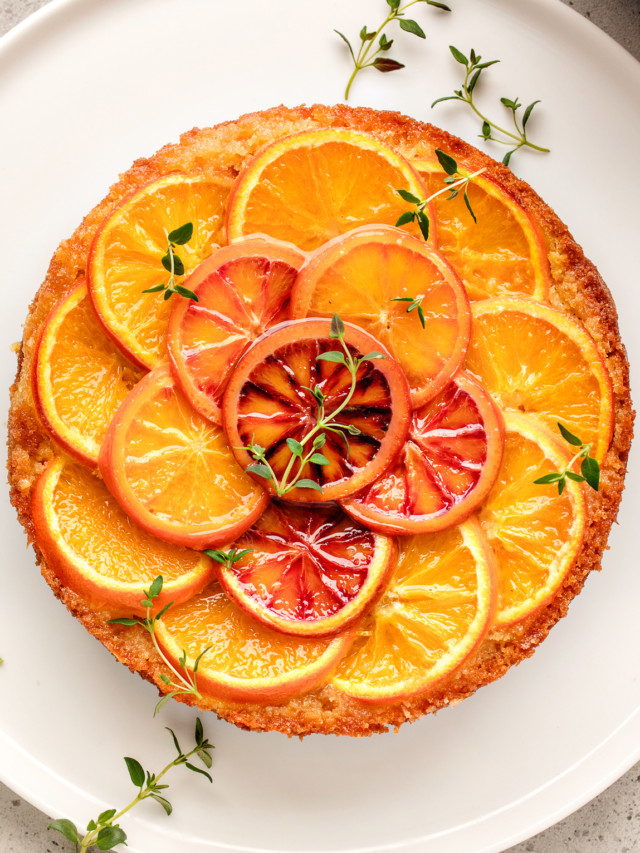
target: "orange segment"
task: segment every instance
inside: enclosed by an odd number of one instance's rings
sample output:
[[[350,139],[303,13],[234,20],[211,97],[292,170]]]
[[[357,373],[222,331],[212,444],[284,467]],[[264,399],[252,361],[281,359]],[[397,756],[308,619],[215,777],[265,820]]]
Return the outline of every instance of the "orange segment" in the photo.
[[[185,285],[198,295],[198,302],[184,299],[175,300],[169,324],[167,341],[172,367],[182,389],[194,407],[203,415],[216,422],[220,421],[220,400],[231,371],[240,356],[250,343],[270,326],[288,318],[288,305],[291,289],[305,256],[289,244],[263,238],[253,238],[219,249],[191,275]]]
[[[348,517],[336,506],[316,508],[311,511],[305,508],[280,506],[273,504],[250,530],[233,545],[237,550],[251,550],[235,563],[219,567],[219,578],[224,589],[245,613],[277,630],[300,636],[324,636],[337,633],[355,621],[381,591],[394,564],[397,551],[394,540],[363,527]]]
[[[437,246],[458,273],[472,301],[500,295],[521,294],[539,300],[546,300],[550,284],[550,268],[544,239],[537,224],[513,195],[486,175],[482,174],[473,178],[468,187],[468,196],[478,222],[473,221],[461,194],[449,201],[445,193],[433,201],[437,230]],[[414,160],[413,164],[420,174],[430,195],[442,189],[446,175],[435,158]],[[472,172],[459,163],[460,172],[465,176]]]
[[[189,222],[193,224],[193,236],[186,245],[177,246],[175,252],[183,263],[187,275],[204,259],[210,255],[216,243],[220,241],[223,212],[229,189],[227,182],[216,182],[200,176],[174,173],[148,184],[123,201],[103,223],[97,233],[91,248],[88,267],[88,280],[91,297],[100,322],[121,349],[135,362],[149,369],[166,361],[166,331],[172,300],[184,297],[174,296],[166,302],[162,293],[142,293],[147,289],[168,282],[169,274],[162,265],[162,259],[167,251],[167,234]],[[182,283],[183,277],[177,276],[176,283]]]
[[[359,624],[354,644],[339,666],[332,682],[339,690],[365,701],[376,702],[397,701],[427,689],[460,666],[476,648],[485,635],[492,619],[495,600],[495,582],[490,551],[476,520],[472,519],[458,526],[433,534],[401,538],[398,563],[387,590],[371,612]]]
[[[335,500],[360,489],[383,473],[403,445],[407,432],[410,403],[407,385],[399,365],[390,357],[363,362],[357,370],[355,392],[345,408],[341,408],[352,387],[351,374],[344,364],[320,360],[319,356],[332,351],[344,352],[337,340],[330,339],[330,322],[310,319],[282,324],[268,331],[247,350],[237,365],[225,392],[223,406],[223,425],[236,458],[245,470],[255,461],[246,449],[250,444],[262,447],[279,483],[290,483],[300,470],[299,462],[293,463],[289,440],[302,443],[305,454],[312,448],[314,438],[324,436],[324,442],[319,449],[327,461],[318,465],[311,459],[302,470],[302,478],[316,482],[321,489],[297,487],[283,495],[286,499],[305,502]],[[375,352],[385,352],[379,342],[360,329],[347,324],[344,340],[354,358]],[[319,407],[312,391],[324,394],[323,410],[326,417],[337,414],[329,427],[317,430]],[[272,484],[263,480],[270,491],[274,491]]]
[[[226,595],[214,582],[207,589],[184,604],[172,608],[157,622],[156,636],[165,654],[175,662],[186,652],[186,666],[192,670],[196,659],[206,648],[212,649],[202,657],[196,676],[198,689],[214,697],[236,701],[259,702],[280,702],[320,684],[334,668],[351,643],[353,635],[349,631],[332,638],[302,638],[289,636],[274,630],[247,616]]]
[[[233,541],[257,519],[267,505],[267,495],[239,466],[232,454],[223,431],[194,411],[171,377],[168,367],[159,367],[146,376],[127,397],[111,424],[100,455],[100,470],[108,487],[126,513],[145,529],[167,541],[197,548],[203,548]]]
[[[293,243],[307,251],[316,249],[330,239],[365,223],[383,223],[393,225],[408,206],[396,192],[403,188],[420,198],[425,198],[425,190],[419,177],[410,164],[388,146],[371,136],[347,129],[327,128],[308,131],[283,138],[259,151],[239,177],[229,200],[227,219],[227,232],[229,241],[245,235],[262,233]]]
[[[34,376],[34,392],[40,416],[54,438],[72,455],[82,463],[91,466],[97,465],[99,450],[110,421],[119,405],[142,375],[119,352],[105,334],[97,320],[87,293],[86,283],[82,282],[55,305],[44,326],[36,357]]]
[[[358,494],[341,501],[343,508],[362,523],[384,533],[400,534],[433,532],[457,524],[472,513],[486,497],[497,475],[502,455],[503,435],[502,419],[494,403],[478,383],[461,372],[434,400],[413,411],[407,441],[399,457],[383,476]]]
[[[147,614],[141,603],[145,590],[160,573],[165,581],[161,595],[154,601],[157,609],[172,601],[181,602],[203,589],[215,574],[213,562],[203,554],[161,541],[144,531],[126,516],[100,480],[83,467],[55,457],[38,481],[33,500],[33,515],[38,543],[48,563],[64,583],[80,594],[99,605],[138,615]]]
[[[533,419],[518,413],[507,413],[505,417],[506,431],[504,458],[497,481],[480,511],[479,520],[496,556],[499,589],[496,625],[508,625],[525,617],[547,602],[558,589],[572,565],[582,545],[585,526],[585,499],[580,484],[568,479],[561,496],[556,484],[546,485],[535,484],[535,480],[549,473],[565,470],[571,455],[548,431]]]
[[[344,320],[360,326],[383,343],[402,367],[408,382],[414,407],[432,399],[447,383],[462,363],[470,335],[470,310],[465,291],[455,273],[441,255],[423,242],[396,228],[379,226],[361,228],[331,242],[313,255],[300,271],[291,299],[291,315],[296,318],[310,316],[330,317],[336,310]],[[425,324],[423,329],[418,310],[407,312],[408,302],[391,301],[397,298],[420,298]]]
[[[583,441],[593,443],[593,455],[602,461],[611,441],[614,419],[612,386],[606,367],[593,340],[583,328],[568,315],[544,305],[516,298],[502,298],[483,301],[473,305],[473,333],[464,367],[478,378],[503,410],[521,411],[537,417],[555,433],[559,421]]]

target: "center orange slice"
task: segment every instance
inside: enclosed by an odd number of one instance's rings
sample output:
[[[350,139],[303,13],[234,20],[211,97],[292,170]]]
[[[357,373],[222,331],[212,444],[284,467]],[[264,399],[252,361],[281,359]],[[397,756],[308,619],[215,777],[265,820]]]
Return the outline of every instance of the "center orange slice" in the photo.
[[[332,681],[339,690],[365,701],[376,702],[398,701],[426,690],[460,666],[478,646],[490,626],[495,602],[495,580],[491,552],[476,520],[471,519],[454,528],[428,535],[418,535],[401,539],[397,566],[386,591],[370,613],[358,624],[356,638],[352,647],[340,664]]]
[[[215,574],[213,561],[203,554],[161,541],[140,528],[122,511],[101,480],[82,466],[54,457],[38,482],[33,499],[33,517],[39,546],[43,551],[48,564],[65,583],[79,594],[93,602],[125,613],[143,615],[147,611],[141,604],[145,590],[160,573],[165,581],[160,595],[155,602],[156,610],[170,602],[182,602],[202,590]]]
[[[402,367],[410,387],[412,403],[415,407],[436,396],[446,385],[462,363],[470,337],[471,317],[468,299],[459,278],[444,258],[422,241],[394,227],[376,226],[359,228],[329,243],[314,254],[299,272],[291,299],[291,317],[330,317],[337,311],[344,320],[359,326],[380,340]],[[414,309],[407,311],[413,301],[417,301]]]
[[[233,541],[257,519],[268,503],[268,495],[236,462],[221,428],[207,420],[195,411],[178,388],[167,367],[159,367],[147,375],[128,396],[112,421],[100,454],[100,469],[106,484],[127,514],[145,529],[166,541],[201,549]]]
[[[382,590],[395,561],[397,550],[394,540],[365,528],[345,515],[336,505],[312,509],[272,504],[254,526],[233,545],[237,550],[248,551],[239,560],[219,567],[219,578],[225,591],[249,615],[279,631],[300,636],[323,636],[336,633],[354,622]]]
[[[454,199],[448,199],[448,192],[433,200],[437,230],[437,246],[458,273],[472,301],[495,296],[522,294],[541,301],[546,298],[550,283],[550,268],[544,239],[537,224],[516,198],[505,187],[498,184],[483,173],[473,178],[466,190],[477,221],[472,220],[461,193]],[[442,190],[446,176],[436,157],[429,159],[411,161],[425,182],[429,195]],[[468,175],[473,171],[458,163],[461,174]]]
[[[167,341],[172,367],[183,391],[197,410],[213,421],[220,422],[220,400],[231,371],[242,353],[254,339],[271,326],[288,318],[288,305],[291,289],[305,256],[294,247],[278,241],[260,237],[240,241],[219,249],[190,276],[185,285],[198,296],[198,301],[180,299],[175,302],[170,320]]]
[[[321,638],[293,637],[274,630],[245,615],[217,584],[213,583],[201,593],[182,605],[170,608],[156,624],[156,635],[161,648],[176,665],[184,653],[186,666],[192,671],[196,660],[208,648],[212,649],[201,658],[196,675],[198,689],[211,696],[241,702],[282,702],[321,683],[330,674],[347,650],[354,635],[348,630],[335,637]]]
[[[144,293],[149,289],[167,283],[170,274],[161,261],[167,253],[169,233],[189,223],[193,225],[193,235],[186,244],[177,246],[175,251],[187,275],[203,260],[210,255],[216,243],[220,241],[224,206],[229,190],[229,182],[216,182],[201,176],[174,173],[148,184],[123,201],[103,223],[95,236],[88,263],[88,285],[97,315],[107,332],[128,357],[140,365],[149,369],[166,361],[166,331],[172,300],[164,300],[163,293]],[[176,278],[176,283],[183,283],[181,275]]]
[[[422,199],[425,195],[425,189],[418,175],[407,161],[375,137],[348,129],[324,128],[291,135],[270,144],[257,153],[240,176],[228,201],[227,232],[229,241],[255,233],[266,234],[295,244],[305,251],[316,249],[330,239],[365,223],[394,224],[408,207],[396,191],[403,189]]]
[[[530,300],[504,297],[475,303],[473,307],[473,334],[464,367],[479,379],[502,410],[520,411],[538,418],[555,434],[559,421],[583,442],[593,444],[592,455],[602,462],[610,443],[614,421],[613,395],[611,381],[605,364],[593,340],[580,324],[567,314]]]
[[[355,518],[376,530],[390,534],[429,533],[457,524],[472,513],[484,500],[497,476],[502,455],[503,437],[502,417],[491,399],[479,384],[463,373],[459,373],[446,389],[434,400],[413,411],[409,435],[401,454],[385,474],[361,492],[341,501],[342,506]]]
[[[344,352],[338,341],[330,337],[331,324],[326,320],[310,319],[282,324],[268,331],[245,352],[233,373],[225,392],[223,404],[223,424],[233,451],[242,467],[251,470],[257,457],[247,448],[258,445],[280,485],[287,485],[301,470],[301,480],[311,481],[317,487],[297,486],[285,494],[266,479],[260,479],[271,492],[281,494],[288,499],[303,502],[336,500],[362,488],[384,472],[404,443],[408,428],[410,403],[407,385],[400,367],[368,333],[346,323],[344,342],[354,359],[378,352],[382,357],[361,362],[355,375],[355,384],[346,365],[322,359]],[[320,414],[333,418],[329,427],[318,429]],[[300,469],[301,458],[316,447],[317,451]],[[303,455],[297,460],[292,456],[297,445]]]

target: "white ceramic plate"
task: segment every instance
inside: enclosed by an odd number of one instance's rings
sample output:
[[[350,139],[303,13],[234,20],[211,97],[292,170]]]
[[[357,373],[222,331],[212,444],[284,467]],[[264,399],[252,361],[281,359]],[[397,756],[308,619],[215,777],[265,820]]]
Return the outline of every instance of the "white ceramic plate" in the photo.
[[[640,497],[640,479],[632,461],[627,490],[603,572],[590,578],[584,591],[533,658],[458,707],[403,728],[400,733],[360,740],[311,737],[301,742],[275,734],[251,735],[208,717],[205,729],[216,745],[213,785],[190,773],[177,770],[171,787],[176,811],[169,820],[151,802],[126,818],[131,850],[140,853],[202,853],[214,850],[348,851],[396,848],[424,853],[499,851],[550,825],[590,799],[640,758],[640,620],[636,619],[640,588],[635,538]],[[129,164],[195,125],[206,125],[272,105],[339,101],[350,69],[334,26],[355,37],[363,23],[373,25],[386,7],[366,0],[268,0],[58,0],[11,33],[0,48],[2,302],[2,388],[11,384],[16,365],[8,345],[21,337],[21,324],[54,249]],[[428,106],[459,83],[459,69],[448,54],[449,43],[502,61],[489,71],[482,99],[492,113],[500,95],[543,100],[530,124],[531,135],[552,147],[551,155],[518,154],[512,164],[566,220],[613,290],[632,364],[638,364],[637,211],[640,177],[633,165],[640,135],[640,66],[598,30],[556,0],[451,0],[451,16],[420,4],[413,11],[428,33],[427,43],[403,33],[396,44],[408,68],[395,74],[362,73],[353,88],[352,103],[399,110],[438,123],[474,142],[479,126],[461,105]],[[125,803],[132,791],[121,756],[134,755],[155,771],[170,759],[173,748],[162,724],[172,725],[189,742],[195,714],[175,705],[152,721],[155,691],[117,663],[57,603],[41,579],[6,496],[0,509],[4,558],[2,562],[0,773],[4,781],[47,813],[85,822],[107,806]]]

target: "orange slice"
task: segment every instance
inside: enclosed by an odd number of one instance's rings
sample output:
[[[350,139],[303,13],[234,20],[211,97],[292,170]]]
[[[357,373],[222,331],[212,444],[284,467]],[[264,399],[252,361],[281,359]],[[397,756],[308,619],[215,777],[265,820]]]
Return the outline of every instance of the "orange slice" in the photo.
[[[592,455],[602,461],[611,441],[614,419],[612,385],[607,369],[593,340],[580,324],[564,313],[532,301],[514,298],[503,298],[484,301],[473,305],[473,333],[464,368],[477,376],[502,410],[520,411],[536,416],[555,433],[559,421],[585,443],[593,443]]]
[[[280,485],[291,483],[301,464],[293,459],[290,441],[303,443],[304,454],[310,451],[316,439],[323,442],[317,449],[326,462],[311,460],[303,467],[301,479],[315,482],[318,487],[297,487],[281,495],[287,499],[304,502],[336,500],[362,488],[384,472],[404,443],[408,429],[410,400],[406,382],[398,364],[390,356],[363,362],[357,370],[355,392],[346,407],[336,414],[333,427],[317,430],[319,407],[315,393],[324,394],[323,412],[326,418],[343,405],[352,385],[351,374],[345,365],[318,359],[323,354],[343,351],[338,341],[330,338],[330,322],[311,319],[282,324],[266,332],[244,353],[230,379],[223,400],[223,425],[238,462],[246,469],[256,461],[246,448],[253,444],[261,447]],[[346,324],[344,340],[353,358],[384,351],[379,342],[357,327]],[[272,493],[276,493],[271,481],[260,479]]]
[[[475,300],[496,296],[519,294],[538,300],[546,300],[550,283],[550,268],[544,239],[537,224],[520,203],[505,187],[498,184],[485,174],[475,176],[468,187],[468,196],[477,221],[473,220],[460,193],[455,199],[447,200],[448,192],[433,200],[437,231],[437,246],[457,272],[466,288],[469,298]],[[442,189],[446,175],[435,158],[414,160],[413,164],[420,174],[430,195]],[[460,172],[465,176],[472,172],[458,162]]]
[[[409,435],[401,454],[386,473],[363,491],[340,502],[346,511],[367,526],[387,534],[428,533],[454,525],[468,517],[484,500],[497,476],[502,455],[503,437],[502,418],[493,401],[476,381],[461,372],[435,400],[413,411]]]
[[[34,394],[39,413],[50,434],[69,453],[88,467],[97,465],[99,450],[110,421],[118,407],[141,376],[140,371],[129,363],[114,346],[97,321],[83,280],[54,306],[44,326],[36,356],[34,374]]]
[[[193,224],[193,235],[187,244],[176,247],[175,253],[183,263],[187,275],[204,259],[210,255],[215,245],[221,238],[222,217],[229,188],[227,183],[213,181],[202,176],[173,173],[146,185],[124,200],[103,223],[94,238],[88,264],[88,280],[91,297],[98,317],[108,333],[127,356],[140,365],[149,369],[166,361],[166,331],[172,300],[184,297],[174,296],[168,301],[163,298],[163,293],[143,293],[148,289],[168,282],[169,274],[161,262],[167,251],[167,234],[188,223]],[[182,283],[183,277],[178,275],[175,282]]]
[[[482,528],[490,543],[496,558],[499,588],[496,624],[502,626],[521,620],[546,603],[560,587],[581,548],[585,526],[585,501],[581,485],[568,479],[561,495],[556,484],[542,485],[533,482],[541,476],[566,469],[571,455],[542,425],[525,415],[510,412],[505,415],[506,435],[503,461],[497,481],[480,510],[479,517]]]
[[[270,326],[288,318],[288,302],[293,283],[305,256],[289,244],[260,237],[241,241],[218,250],[191,275],[185,285],[198,295],[198,301],[179,299],[175,301],[169,324],[167,341],[172,367],[182,389],[194,407],[203,415],[216,422],[220,422],[220,400],[231,370],[246,347]]]
[[[337,311],[344,321],[358,325],[380,340],[402,367],[410,387],[412,403],[415,407],[436,396],[446,385],[462,363],[470,336],[471,320],[469,304],[463,287],[454,271],[439,253],[423,242],[396,228],[379,226],[357,229],[329,243],[312,256],[300,271],[291,299],[291,316],[297,318],[310,316],[327,317]],[[417,309],[407,312],[410,303],[395,299],[420,299],[424,328]]]
[[[219,579],[227,594],[250,616],[281,632],[302,636],[324,636],[337,633],[353,623],[380,593],[395,562],[397,551],[394,540],[362,527],[335,506],[312,509],[271,505],[251,529],[234,544],[235,549],[250,551],[237,561],[219,566]]]
[[[327,128],[307,131],[280,139],[260,150],[241,174],[230,195],[227,217],[227,233],[229,241],[255,233],[262,233],[293,243],[307,251],[316,249],[330,239],[366,223],[384,223],[393,225],[408,206],[397,193],[397,189],[405,189],[421,199],[426,197],[423,184],[411,165],[392,149],[374,137],[348,129]]]
[[[67,586],[98,605],[137,615],[147,615],[141,604],[145,590],[160,573],[164,577],[164,586],[154,605],[157,610],[170,602],[183,602],[204,588],[215,575],[214,563],[203,554],[163,542],[148,534],[126,516],[100,480],[84,467],[54,457],[38,481],[33,498],[33,517],[38,543],[49,565]]]
[[[233,541],[257,519],[268,503],[267,494],[239,466],[231,452],[223,431],[194,411],[173,379],[167,366],[155,369],[138,384],[126,399],[111,424],[100,454],[100,470],[108,487],[127,514],[146,530],[167,541],[200,549]]]
[[[156,637],[165,654],[175,665],[186,653],[186,665],[192,672],[196,659],[210,646],[212,651],[202,657],[196,674],[198,690],[211,696],[241,702],[280,702],[313,688],[326,679],[348,648],[354,636],[349,630],[335,637],[323,638],[308,638],[292,637],[271,629],[244,614],[226,595],[215,582],[207,589],[184,604],[170,608],[156,624]]]
[[[458,526],[434,534],[414,536],[400,539],[398,563],[387,590],[371,612],[359,624],[353,646],[341,662],[332,681],[335,687],[350,695],[369,702],[388,702],[401,700],[427,689],[459,667],[477,647],[487,632],[492,619],[495,601],[495,581],[490,550],[476,520],[471,519]]]

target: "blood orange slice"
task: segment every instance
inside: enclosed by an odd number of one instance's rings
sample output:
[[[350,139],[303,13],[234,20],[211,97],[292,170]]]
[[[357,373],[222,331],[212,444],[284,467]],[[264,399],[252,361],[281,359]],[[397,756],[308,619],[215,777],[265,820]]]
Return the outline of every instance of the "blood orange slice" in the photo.
[[[384,475],[360,493],[341,502],[345,510],[364,524],[385,533],[394,534],[433,532],[457,524],[471,514],[483,501],[497,477],[502,455],[503,439],[502,417],[490,397],[478,383],[461,372],[435,400],[413,411],[408,438],[401,455]]]
[[[194,407],[203,415],[216,422],[220,421],[220,400],[231,370],[246,347],[270,326],[288,318],[288,300],[298,270],[306,257],[294,247],[274,240],[258,237],[240,241],[218,250],[198,267],[184,284],[198,296],[198,301],[180,299],[175,302],[170,319],[167,340],[172,367],[182,389]]]
[[[380,593],[395,563],[397,548],[393,539],[364,528],[344,514],[337,506],[306,508],[272,504],[254,526],[234,544],[235,549],[249,551],[236,562],[228,561],[220,566],[219,577],[224,589],[247,614],[281,632],[302,636],[323,636],[337,633],[353,623]]]
[[[49,565],[66,584],[79,594],[101,606],[132,614],[147,615],[142,603],[144,591],[160,573],[164,578],[163,590],[154,603],[157,610],[169,602],[183,602],[204,588],[215,575],[213,561],[203,554],[161,541],[138,527],[121,509],[100,480],[84,467],[54,457],[39,480],[33,496],[33,517],[38,543]]]
[[[369,702],[397,701],[428,689],[461,665],[478,646],[488,631],[494,611],[496,586],[491,551],[474,517],[458,526],[432,534],[403,537],[399,542],[400,549],[397,566],[386,591],[370,613],[360,621],[353,646],[341,662],[332,681],[333,685],[347,694]]]
[[[474,177],[466,190],[477,221],[472,220],[461,194],[452,200],[443,195],[433,201],[437,226],[437,246],[458,273],[472,301],[494,296],[521,294],[539,300],[546,300],[551,279],[548,255],[543,237],[538,226],[514,195],[484,174]],[[442,189],[445,174],[436,157],[432,159],[414,160],[413,164],[425,182],[429,195]],[[472,170],[458,162],[461,174],[470,174]]]
[[[380,340],[402,367],[410,387],[412,403],[415,407],[437,396],[462,364],[471,332],[471,313],[466,293],[457,275],[441,255],[423,242],[396,228],[378,226],[360,228],[330,242],[313,255],[300,271],[291,299],[291,316],[297,318],[310,316],[329,317],[337,310],[344,321],[356,324]],[[408,311],[414,301],[416,307]]]
[[[263,233],[295,244],[305,251],[316,249],[330,239],[363,224],[372,222],[394,224],[408,207],[396,191],[403,188],[419,198],[426,198],[423,184],[411,165],[392,149],[372,136],[344,128],[324,128],[291,135],[267,146],[257,153],[235,184],[229,200],[227,216],[227,232],[229,241],[245,235]]]
[[[400,366],[389,356],[362,362],[355,373],[355,383],[344,364],[323,360],[329,353],[343,353],[339,341],[330,337],[331,324],[325,320],[311,319],[283,324],[268,331],[244,353],[230,379],[223,399],[223,424],[231,446],[241,466],[264,476],[267,464],[274,475],[270,480],[262,479],[271,492],[292,500],[305,502],[336,500],[362,488],[383,473],[403,445],[408,430],[410,403],[407,385]],[[379,342],[362,330],[347,324],[344,335],[345,345],[354,358],[384,351]],[[294,458],[296,445],[304,453],[318,451],[301,471],[301,457]],[[289,489],[289,483],[301,472],[308,485]],[[318,429],[319,417],[334,417],[330,427]],[[247,449],[256,446],[264,456],[264,464]],[[346,402],[355,384],[355,392],[346,406]],[[261,469],[255,470],[256,458]]]
[[[122,356],[104,332],[95,315],[87,291],[86,283],[81,282],[54,307],[43,329],[36,357],[34,375],[34,394],[41,418],[53,436],[67,452],[84,464],[93,467],[97,465],[99,450],[109,424],[118,407],[141,376],[141,372]]]
[[[353,633],[348,630],[335,637],[321,638],[293,637],[267,627],[243,613],[215,582],[201,593],[182,605],[170,608],[156,624],[156,635],[161,648],[175,666],[185,654],[185,664],[192,672],[197,658],[210,646],[212,650],[201,658],[196,676],[198,689],[211,696],[241,702],[280,702],[317,686],[329,676],[352,643]]]
[[[162,366],[149,373],[130,393],[112,421],[100,454],[100,470],[108,487],[126,513],[145,529],[166,541],[201,549],[233,541],[257,519],[268,503],[268,496],[260,486],[240,468],[230,450],[222,429],[195,412],[174,381],[167,366]]]
[[[92,244],[88,265],[88,281],[90,293],[98,318],[108,333],[130,359],[149,369],[166,362],[166,331],[172,300],[166,301],[160,292],[143,292],[168,282],[169,273],[163,265],[163,257],[167,254],[169,234],[191,222],[194,233],[187,243],[176,247],[176,252],[187,275],[209,255],[221,237],[222,216],[229,188],[226,183],[211,180],[203,176],[172,173],[146,185],[124,200],[102,224]],[[182,283],[182,274],[175,281]]]

